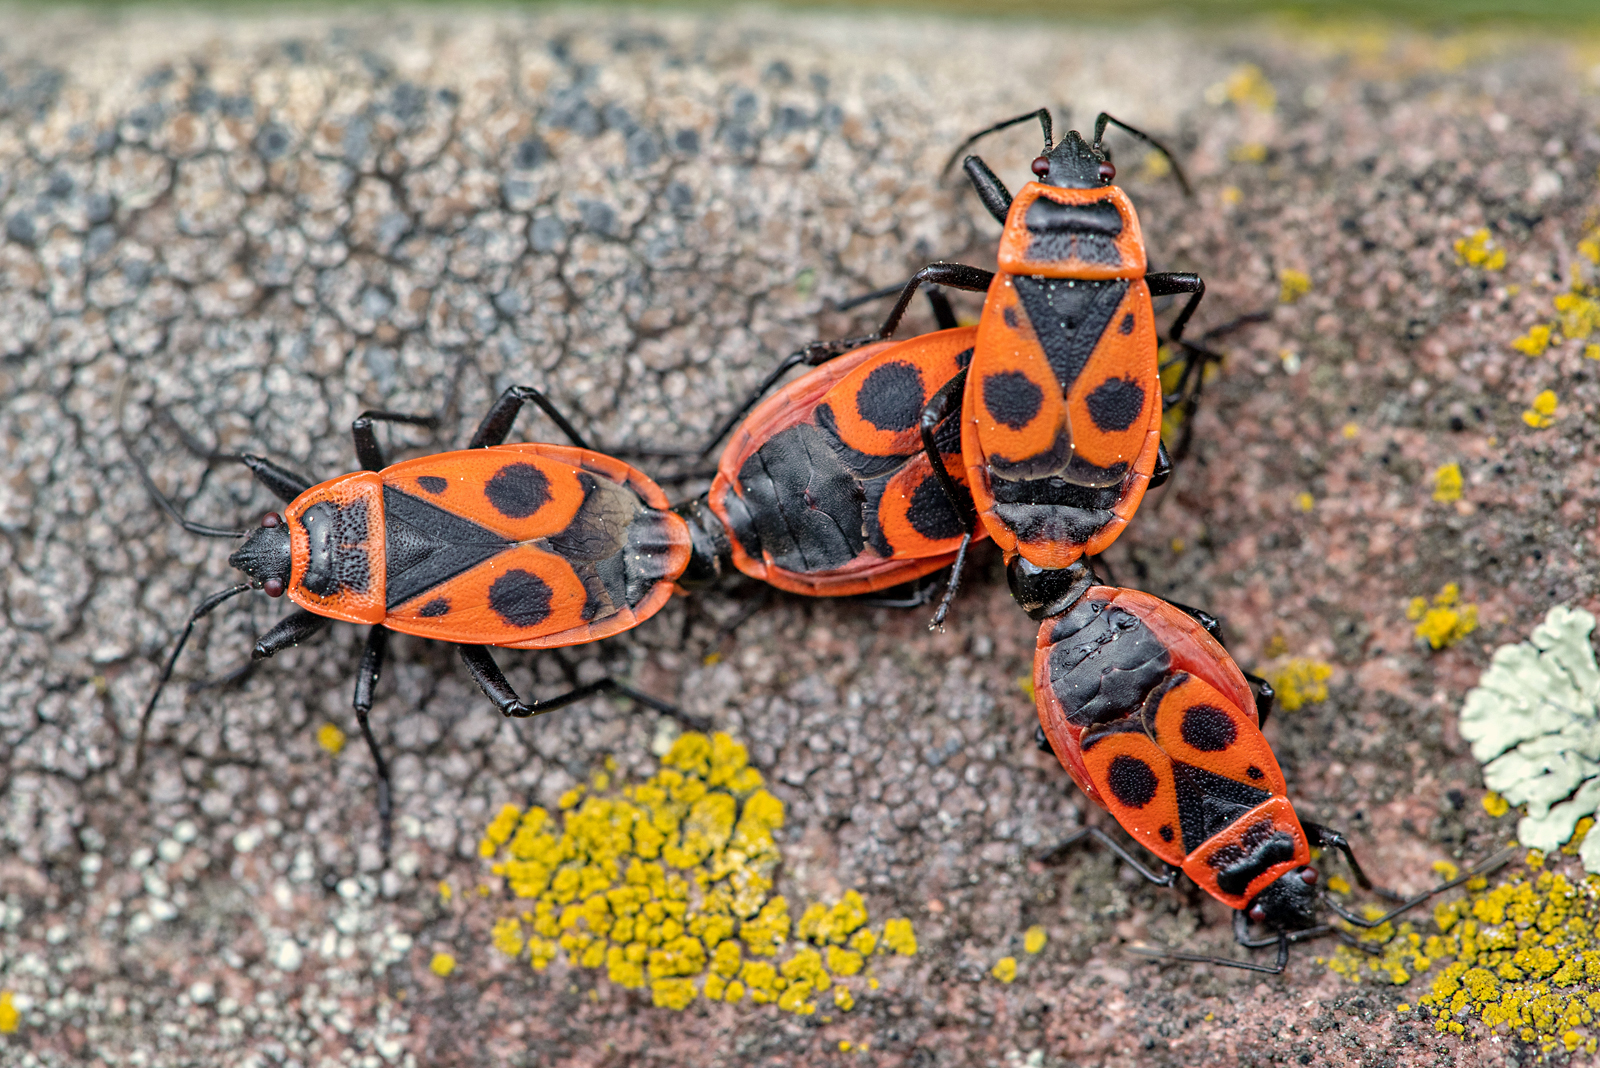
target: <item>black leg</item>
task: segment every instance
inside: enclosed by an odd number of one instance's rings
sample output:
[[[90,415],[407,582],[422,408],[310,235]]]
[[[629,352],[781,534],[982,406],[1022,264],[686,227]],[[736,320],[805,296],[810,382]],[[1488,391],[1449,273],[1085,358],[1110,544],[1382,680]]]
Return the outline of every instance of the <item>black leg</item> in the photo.
[[[141,714],[135,753],[135,771],[142,767],[149,724],[156,702],[172,673],[179,655],[184,647],[198,621],[224,602],[253,588],[249,583],[243,583],[208,597],[195,608],[181,633],[160,674],[155,688]]]
[[[1173,322],[1168,332],[1169,341],[1176,344],[1181,342],[1183,332],[1205,293],[1205,282],[1196,274],[1185,272],[1148,273],[1145,279],[1152,297],[1188,293],[1190,297]]]
[[[963,169],[984,207],[996,221],[1005,224],[1013,198],[1001,180],[980,157],[970,156],[964,161]]]
[[[438,417],[431,415],[417,415],[378,410],[369,410],[364,412],[353,421],[351,429],[356,453],[363,470],[380,472],[386,465],[382,451],[375,437],[373,422],[380,421],[430,427],[436,427],[439,422]]]
[[[961,264],[940,262],[928,265],[917,272],[903,287],[901,295],[877,333],[863,338],[851,339],[851,348],[892,337],[918,288],[924,285],[940,285],[955,289],[974,292],[986,292],[994,278],[994,272]]]
[[[1192,188],[1184,173],[1173,154],[1162,144],[1148,135],[1102,111],[1096,121],[1092,147],[1098,150],[1102,148],[1104,132],[1108,124],[1114,125],[1154,148],[1164,156],[1172,167],[1175,175],[1185,195],[1193,196]]]
[[[1226,646],[1223,636],[1221,621],[1206,611],[1174,601],[1167,601],[1169,605],[1190,616],[1215,640],[1221,645]]]
[[[566,693],[541,701],[524,702],[517,696],[485,645],[460,645],[462,660],[482,690],[507,717],[526,718],[553,711],[598,693],[613,692],[674,718],[692,729],[705,730],[710,725],[699,717],[692,716],[671,705],[644,694],[608,677],[577,687]]]
[[[970,492],[956,482],[948,470],[943,453],[936,440],[938,428],[951,416],[959,412],[968,372],[964,368],[930,397],[921,415],[920,430],[924,452],[947,500],[961,519],[965,531],[952,567],[946,591],[930,624],[930,629],[941,629],[957,591],[971,541],[979,522]]]
[[[356,679],[353,704],[359,726],[375,764],[378,781],[378,808],[380,823],[380,848],[386,866],[390,855],[392,840],[392,792],[389,770],[370,725],[369,716],[387,647],[388,629],[381,625],[375,625],[370,630]]]
[[[1279,949],[1275,963],[1270,965],[1178,950],[1135,945],[1127,947],[1132,953],[1149,958],[1208,964],[1267,974],[1280,974],[1285,970],[1288,960],[1290,942],[1294,940],[1288,932],[1280,932],[1268,938],[1259,940],[1241,937],[1243,912],[1235,912],[1235,938],[1240,944],[1252,949],[1276,944]]]
[[[484,418],[470,442],[468,448],[481,448],[502,444],[524,403],[532,401],[553,420],[575,447],[588,450],[589,446],[568,421],[540,391],[528,386],[511,386],[500,395]]]
[[[1147,489],[1155,489],[1165,484],[1170,478],[1172,471],[1172,460],[1163,441],[1158,444],[1158,453],[1155,466],[1147,485]]]
[[[313,484],[310,480],[266,459],[248,454],[226,457],[235,460],[249,468],[256,480],[286,504],[290,503]]]
[[[1456,877],[1402,902],[1383,916],[1372,919],[1353,913],[1328,896],[1323,896],[1324,903],[1343,920],[1363,929],[1375,928],[1391,921],[1435,896],[1479,875],[1486,875],[1508,864],[1517,854],[1518,848],[1513,846],[1502,850],[1469,869],[1460,873]],[[1302,823],[1303,827],[1315,826]]]
[[[1264,678],[1245,670],[1244,676],[1253,689],[1255,698],[1258,717],[1258,727],[1264,727],[1274,707],[1275,697],[1275,688]]]
[[[1068,836],[1037,859],[1045,864],[1057,859],[1067,851],[1086,839],[1093,839],[1106,847],[1152,884],[1171,887],[1182,870],[1169,865],[1165,875],[1157,875],[1099,828],[1090,826],[1082,828]]]
[[[1041,724],[1035,724],[1034,743],[1039,751],[1051,754],[1053,756],[1057,755],[1054,750],[1044,729]]]
[[[300,609],[286,616],[255,642],[252,654],[253,661],[268,658],[285,649],[298,644],[320,631],[330,623],[331,619]]]
[[[1337,849],[1344,854],[1358,882],[1364,889],[1373,890],[1373,884],[1355,858],[1349,842],[1342,833],[1312,822],[1302,820],[1302,829],[1322,847],[1328,849]],[[1388,896],[1395,900],[1400,899],[1390,891],[1377,891],[1382,896]]]
[[[959,324],[948,298],[937,286],[931,286],[924,290],[937,324],[940,330],[956,328]],[[899,295],[907,283],[897,283],[893,285],[856,296],[834,306],[837,311],[847,311],[863,304],[890,296]]]
[[[993,277],[993,272],[957,264],[938,263],[926,266],[899,288],[900,298],[877,333],[829,341],[816,341],[784,358],[718,428],[697,454],[700,458],[709,455],[788,371],[798,366],[819,366],[847,352],[890,338],[899,324],[917,290],[924,285],[942,285],[968,291],[986,291]],[[840,305],[841,310],[888,294],[893,288],[866,294]],[[935,316],[941,315],[935,304]]]

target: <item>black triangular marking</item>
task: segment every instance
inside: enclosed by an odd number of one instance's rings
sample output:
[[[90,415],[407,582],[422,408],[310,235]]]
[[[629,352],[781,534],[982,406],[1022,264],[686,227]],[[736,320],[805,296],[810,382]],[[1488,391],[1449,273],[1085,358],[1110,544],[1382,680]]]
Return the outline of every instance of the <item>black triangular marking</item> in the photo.
[[[1124,298],[1129,284],[1126,279],[1092,281],[1025,276],[1016,276],[1014,284],[1031,326],[1065,395],[1081,373]]]
[[[384,490],[386,571],[386,604],[390,610],[459,575],[510,547],[513,543],[490,530],[426,501],[385,485]]]
[[[1185,853],[1191,853],[1207,840],[1271,797],[1271,793],[1174,759],[1173,768],[1176,783]]]

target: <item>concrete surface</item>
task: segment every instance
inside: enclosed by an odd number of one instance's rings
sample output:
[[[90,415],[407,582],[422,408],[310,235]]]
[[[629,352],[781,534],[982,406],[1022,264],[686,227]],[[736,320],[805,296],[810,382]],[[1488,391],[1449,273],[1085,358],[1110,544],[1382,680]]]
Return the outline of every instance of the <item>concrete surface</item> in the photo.
[[[348,699],[362,635],[346,625],[261,667],[240,686],[186,693],[185,684],[235,667],[282,606],[247,597],[203,625],[155,714],[146,767],[133,774],[138,714],[189,605],[232,582],[225,545],[185,535],[145,498],[114,431],[120,417],[157,478],[199,520],[248,524],[274,503],[235,468],[196,461],[155,411],[217,448],[267,453],[320,478],[352,468],[348,421],[366,406],[426,412],[450,404],[441,431],[390,433],[391,454],[460,444],[493,394],[513,381],[545,385],[602,444],[694,444],[784,351],[865,326],[824,303],[895,280],[934,257],[989,263],[998,227],[936,169],[966,132],[1037,105],[1071,106],[1080,124],[1102,108],[1172,138],[1198,189],[1189,201],[1121,141],[1122,173],[1160,267],[1203,271],[1211,286],[1201,325],[1271,307],[1271,321],[1228,337],[1229,362],[1209,386],[1192,456],[1109,555],[1118,579],[1225,615],[1242,663],[1281,653],[1332,663],[1331,698],[1281,716],[1268,729],[1302,811],[1345,828],[1380,879],[1407,890],[1428,885],[1434,859],[1481,857],[1510,832],[1489,819],[1453,713],[1497,643],[1520,639],[1555,601],[1594,605],[1596,364],[1570,339],[1535,359],[1509,348],[1590,265],[1575,252],[1598,210],[1595,45],[1533,38],[1423,38],[1380,28],[1195,30],[824,16],[426,10],[281,16],[0,12],[0,598],[0,798],[0,982],[28,1007],[0,1050],[6,1064],[682,1064],[1503,1064],[1532,1056],[1512,1037],[1442,1038],[1393,1014],[1405,991],[1349,986],[1301,949],[1282,978],[1140,961],[1118,947],[1147,938],[1227,952],[1227,913],[1198,894],[1144,888],[1102,851],[1047,868],[1030,859],[1086,817],[1086,802],[1032,743],[1033,713],[1016,680],[1028,673],[1034,633],[984,556],[944,635],[927,634],[924,614],[777,597],[718,643],[753,591],[741,587],[674,604],[635,634],[559,654],[501,656],[525,692],[612,670],[740,736],[789,808],[782,883],[798,899],[861,888],[875,916],[910,915],[922,949],[875,998],[825,1023],[747,1005],[671,1013],[574,969],[533,974],[488,947],[493,901],[439,902],[437,885],[481,882],[476,838],[501,803],[551,802],[610,752],[631,776],[653,771],[656,718],[601,700],[532,723],[503,723],[444,646],[397,640],[373,716],[396,767],[397,865],[380,873],[370,767],[356,745],[332,760],[314,739],[324,721],[353,730]],[[1442,653],[1417,644],[1405,605],[1450,581],[1481,609],[1480,629]],[[1460,265],[1451,245],[1483,226],[1509,257],[1497,273]],[[1009,986],[988,971],[1037,922],[1051,941]],[[1037,146],[1021,132],[984,149],[1014,189]],[[1434,503],[1431,472],[1452,461],[1466,474],[1463,502]],[[1546,387],[1560,396],[1554,425],[1533,430],[1520,415]],[[1284,270],[1308,274],[1310,293],[1279,305]],[[446,981],[427,970],[442,947],[462,962]],[[1259,65],[1276,99],[1238,71]]]

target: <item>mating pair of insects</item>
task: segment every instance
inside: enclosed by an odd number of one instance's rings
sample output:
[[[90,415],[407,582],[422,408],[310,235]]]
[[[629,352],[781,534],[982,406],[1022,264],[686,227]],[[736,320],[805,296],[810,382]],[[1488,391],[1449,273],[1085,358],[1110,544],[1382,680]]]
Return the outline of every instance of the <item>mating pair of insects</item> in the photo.
[[[195,623],[228,599],[255,588],[298,607],[255,642],[256,660],[301,642],[334,619],[371,625],[354,692],[356,718],[377,765],[385,847],[391,807],[387,768],[368,720],[390,630],[455,643],[470,674],[506,716],[535,716],[607,689],[672,715],[680,712],[609,677],[542,701],[523,701],[499,669],[489,648],[551,648],[599,640],[645,622],[679,589],[695,589],[734,569],[785,590],[822,597],[874,593],[952,567],[935,623],[945,618],[970,542],[987,535],[1003,549],[1015,599],[1041,624],[1034,668],[1042,738],[1080,787],[1168,867],[1154,873],[1097,828],[1084,828],[1063,845],[1094,836],[1152,881],[1170,886],[1181,872],[1235,911],[1235,935],[1244,946],[1278,946],[1274,965],[1166,951],[1166,957],[1281,972],[1291,943],[1332,930],[1316,921],[1320,904],[1357,926],[1376,926],[1459,880],[1402,903],[1379,921],[1357,916],[1319,890],[1311,843],[1343,851],[1361,885],[1371,887],[1342,835],[1297,817],[1261,725],[1271,707],[1271,688],[1243,673],[1222,647],[1215,619],[1139,592],[1100,585],[1086,560],[1114,541],[1147,491],[1171,472],[1160,434],[1163,405],[1195,405],[1209,351],[1181,339],[1205,288],[1196,274],[1150,273],[1137,217],[1102,141],[1110,123],[1166,152],[1146,135],[1102,113],[1090,142],[1074,131],[1055,144],[1046,110],[989,127],[966,142],[1038,117],[1046,143],[1016,197],[976,155],[963,166],[984,205],[1003,225],[996,271],[939,262],[916,273],[875,335],[809,345],[785,361],[700,453],[732,434],[708,494],[677,506],[637,468],[593,450],[539,390],[513,386],[495,402],[465,449],[387,465],[373,426],[382,421],[432,426],[432,417],[368,410],[351,427],[362,470],[317,485],[260,456],[234,456],[287,505],[251,532],[213,528],[184,519],[139,468],[152,495],[192,533],[247,540],[229,559],[248,579],[200,603],[176,644],[141,720],[140,754],[151,712]],[[898,342],[891,339],[916,291],[927,285],[986,292],[979,325],[962,328],[935,291],[939,331]],[[1163,398],[1153,296],[1189,295],[1167,332],[1184,359],[1177,393]],[[520,408],[533,402],[572,444],[505,443]],[[760,401],[786,371],[803,363],[816,369]]]

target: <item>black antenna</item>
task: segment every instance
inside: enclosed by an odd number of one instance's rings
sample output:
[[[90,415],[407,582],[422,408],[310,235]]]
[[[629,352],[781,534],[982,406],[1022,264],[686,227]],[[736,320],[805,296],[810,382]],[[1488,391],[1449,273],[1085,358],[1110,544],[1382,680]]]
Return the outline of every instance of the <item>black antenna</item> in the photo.
[[[1045,143],[1044,153],[1048,154],[1053,147],[1053,130],[1052,119],[1048,108],[1041,108],[1034,111],[1020,115],[993,125],[967,138],[956,148],[940,171],[941,180],[946,176],[955,163],[969,147],[984,137],[1036,118],[1041,126]]]

